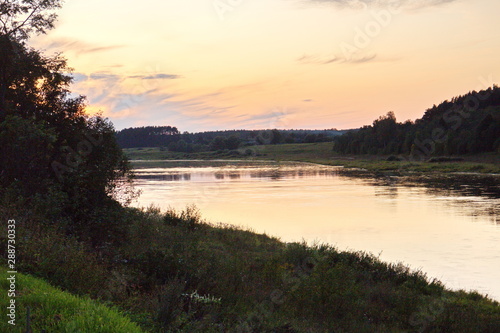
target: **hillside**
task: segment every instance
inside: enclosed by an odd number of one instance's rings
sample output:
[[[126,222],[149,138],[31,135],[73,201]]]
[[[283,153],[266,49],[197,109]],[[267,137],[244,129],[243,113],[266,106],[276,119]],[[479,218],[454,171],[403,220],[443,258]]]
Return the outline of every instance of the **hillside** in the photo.
[[[474,91],[445,101],[426,110],[422,117],[414,121],[397,122],[394,111],[378,118],[370,125],[354,130],[261,130],[239,130],[217,131],[195,133],[181,132],[174,126],[152,126],[124,129],[116,133],[116,139],[121,148],[159,148],[163,151],[186,153],[200,153],[212,151],[234,150],[239,148],[257,145],[295,144],[328,142],[335,141],[334,151],[341,154],[370,155],[402,155],[411,156],[413,160],[426,160],[432,156],[473,154],[498,151],[500,147],[500,89],[497,85],[479,92]]]
[[[399,155],[409,155],[416,160],[424,160],[432,156],[447,155],[459,155],[498,151],[500,147],[500,89],[497,85],[493,87],[479,92],[473,91],[467,94],[453,98],[427,110],[422,117],[414,122],[410,121],[398,123],[394,113],[390,112],[385,116],[381,116],[370,125],[338,137],[335,142],[334,151],[344,154]]]
[[[143,331],[117,310],[103,305],[89,299],[75,296],[51,286],[46,282],[28,275],[17,273],[16,278],[17,295],[15,303],[15,327],[7,322],[6,304],[10,304],[10,299],[5,291],[0,296],[2,307],[2,319],[0,323],[0,332],[27,332],[27,308],[30,308],[30,327],[33,332],[77,332],[124,333],[138,333]],[[5,267],[1,267],[0,278],[2,290],[10,290]]]

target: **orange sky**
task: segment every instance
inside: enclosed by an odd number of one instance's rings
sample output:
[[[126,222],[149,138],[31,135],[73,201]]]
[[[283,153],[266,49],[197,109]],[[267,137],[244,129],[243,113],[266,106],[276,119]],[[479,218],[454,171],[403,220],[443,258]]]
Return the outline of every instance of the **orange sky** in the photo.
[[[499,81],[500,29],[500,2],[495,0],[298,0],[172,0],[66,0],[56,28],[47,35],[35,38],[32,43],[35,47],[45,49],[49,54],[62,51],[75,71],[73,91],[88,96],[90,113],[100,110],[119,128],[150,125],[171,125],[190,132],[221,129],[306,128],[352,128],[371,123],[376,117],[394,110],[399,121],[421,117],[426,108],[457,95],[491,86]]]

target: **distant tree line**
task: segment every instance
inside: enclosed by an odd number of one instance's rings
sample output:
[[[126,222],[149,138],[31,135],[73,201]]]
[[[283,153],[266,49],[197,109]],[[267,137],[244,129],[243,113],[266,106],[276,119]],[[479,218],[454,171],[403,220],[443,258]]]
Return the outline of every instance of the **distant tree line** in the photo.
[[[329,130],[244,130],[212,131],[210,132],[190,133],[188,132],[180,133],[176,127],[168,126],[146,126],[148,127],[129,128],[119,131],[116,135],[117,141],[122,148],[155,147],[160,147],[166,150],[181,152],[199,152],[204,151],[233,150],[243,146],[273,144],[298,143],[331,142],[337,136],[344,132],[333,129]]]
[[[372,125],[367,126],[351,131],[335,139],[334,151],[344,154],[374,154],[423,156],[442,155],[460,155],[474,153],[500,151],[500,88],[495,85],[489,89],[478,92],[474,91],[434,106],[426,111],[422,118],[413,122],[408,120],[402,123],[397,122],[394,113],[390,112],[374,121]]]

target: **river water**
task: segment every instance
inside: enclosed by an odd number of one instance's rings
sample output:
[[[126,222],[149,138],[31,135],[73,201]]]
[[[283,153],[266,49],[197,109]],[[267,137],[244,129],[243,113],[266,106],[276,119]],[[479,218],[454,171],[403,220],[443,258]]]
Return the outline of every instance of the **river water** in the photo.
[[[500,301],[500,197],[488,194],[487,189],[479,192],[477,186],[463,185],[456,189],[443,186],[426,186],[422,184],[411,184],[387,178],[364,178],[343,176],[336,167],[290,162],[273,163],[260,161],[135,161],[137,178],[136,185],[143,192],[135,206],[147,207],[153,204],[164,210],[171,208],[181,210],[194,203],[208,222],[232,224],[277,237],[286,242],[299,241],[326,243],[336,246],[340,250],[359,250],[373,253],[385,261],[403,263],[426,272],[429,277],[439,279],[448,287],[454,289],[476,290]]]

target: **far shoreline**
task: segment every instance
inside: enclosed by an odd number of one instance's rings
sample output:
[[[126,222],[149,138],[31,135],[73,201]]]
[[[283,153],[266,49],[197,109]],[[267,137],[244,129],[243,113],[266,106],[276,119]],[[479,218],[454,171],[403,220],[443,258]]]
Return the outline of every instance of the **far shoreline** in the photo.
[[[479,177],[500,177],[500,153],[440,157],[443,161],[432,162],[431,156],[424,161],[414,161],[406,155],[390,155],[386,156],[376,155],[341,155],[333,152],[331,142],[325,143],[265,145],[244,147],[233,150],[187,153],[171,152],[158,147],[138,148],[127,148],[123,149],[126,156],[135,163],[141,163],[138,161],[163,161],[167,160],[188,161],[205,161],[209,160],[222,161],[237,160],[241,161],[252,160],[303,162],[331,166],[343,167],[343,173],[355,176],[395,176],[415,178],[424,177],[456,177],[460,178],[464,176]]]

